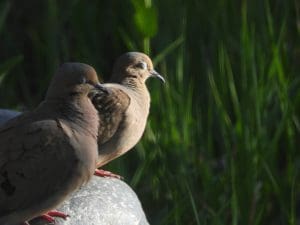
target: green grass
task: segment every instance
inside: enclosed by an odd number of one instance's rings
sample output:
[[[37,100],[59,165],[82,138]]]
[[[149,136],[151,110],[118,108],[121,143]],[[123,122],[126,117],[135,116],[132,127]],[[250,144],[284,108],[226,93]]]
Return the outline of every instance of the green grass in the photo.
[[[174,0],[88,1],[77,0],[59,1],[50,0],[46,1],[15,2],[2,1],[0,9],[0,106],[17,109],[32,108],[42,99],[52,74],[60,63],[66,61],[80,61],[93,65],[102,77],[108,78],[113,61],[117,56],[128,50],[143,51],[151,55],[158,71],[165,76],[167,83],[163,85],[154,79],[148,81],[152,99],[151,112],[145,135],[136,148],[108,165],[110,169],[125,176],[126,180],[138,194],[151,224],[175,225],[190,224],[204,225],[273,224],[299,225],[299,210],[295,207],[300,204],[300,185],[299,180],[300,154],[297,148],[300,143],[300,76],[299,57],[300,41],[299,34],[300,6],[297,1],[261,0],[246,1],[228,0],[205,1],[201,0]]]

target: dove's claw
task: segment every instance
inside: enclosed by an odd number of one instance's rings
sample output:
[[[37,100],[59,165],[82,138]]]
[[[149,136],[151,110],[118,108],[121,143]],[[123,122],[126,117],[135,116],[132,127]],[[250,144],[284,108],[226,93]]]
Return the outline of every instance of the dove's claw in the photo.
[[[119,175],[113,173],[109,171],[107,171],[100,169],[96,169],[94,175],[102,177],[110,177],[119,179],[123,179],[123,177]]]

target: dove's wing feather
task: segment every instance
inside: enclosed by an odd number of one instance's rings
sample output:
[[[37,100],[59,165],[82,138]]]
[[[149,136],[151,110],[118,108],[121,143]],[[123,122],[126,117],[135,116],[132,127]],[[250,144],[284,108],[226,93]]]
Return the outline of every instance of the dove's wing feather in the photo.
[[[19,138],[14,129],[15,128],[23,126],[24,123],[30,123],[32,113],[24,113],[12,119],[11,119],[1,126],[0,127],[0,137],[1,135],[0,142],[0,147],[1,145],[0,152],[0,171],[4,164],[8,163],[8,160],[9,154],[13,154],[14,152],[18,152],[18,150],[16,151],[12,151],[11,149],[14,145],[18,143],[20,139]]]
[[[46,120],[27,123],[18,118],[16,118],[18,129],[8,129],[13,126],[13,123],[3,128],[0,132],[1,136],[0,143],[1,148],[0,151],[1,156],[0,171],[0,218],[15,211],[21,211],[42,202],[47,199],[54,193],[53,199],[54,203],[59,190],[66,190],[66,185],[71,183],[66,181],[72,178],[72,167],[76,164],[77,158],[71,145],[62,128],[60,128],[55,120]],[[55,150],[63,147],[64,151],[57,151]],[[51,162],[56,166],[50,166]],[[61,168],[65,168],[63,171]]]
[[[103,86],[103,89],[98,90],[95,94],[92,100],[93,103],[98,112],[99,118],[99,125],[98,142],[99,146],[103,144],[113,137],[123,121],[124,121],[125,113],[130,103],[130,98],[125,92],[120,89],[112,87],[107,87]]]

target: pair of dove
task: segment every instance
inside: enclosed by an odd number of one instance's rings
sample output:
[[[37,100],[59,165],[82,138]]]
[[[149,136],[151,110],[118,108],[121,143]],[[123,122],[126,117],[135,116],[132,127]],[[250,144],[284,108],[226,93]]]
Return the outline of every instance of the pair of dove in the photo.
[[[87,182],[94,173],[95,169],[105,164],[129,150],[138,142],[144,131],[150,107],[150,96],[144,81],[153,76],[164,80],[153,68],[152,60],[146,54],[135,52],[130,52],[121,56],[115,63],[110,83],[100,84],[94,69],[86,64],[78,63],[65,63],[58,70],[54,76],[49,87],[44,101],[34,110],[23,114],[9,121],[0,128],[0,225],[11,225],[23,223],[28,224],[26,221],[41,215],[49,221],[53,221],[53,216],[66,217],[63,213],[52,211],[57,206],[71,193]]]

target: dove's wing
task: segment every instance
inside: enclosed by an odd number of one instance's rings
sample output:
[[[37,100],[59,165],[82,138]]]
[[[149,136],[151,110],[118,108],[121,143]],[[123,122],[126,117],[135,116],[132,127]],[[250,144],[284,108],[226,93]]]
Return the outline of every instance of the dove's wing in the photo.
[[[92,101],[94,105],[98,112],[99,118],[99,127],[98,140],[98,144],[101,145],[108,141],[116,132],[120,126],[125,117],[125,113],[130,103],[130,97],[122,90],[115,87],[108,87],[102,86],[102,88],[98,90],[94,94]]]
[[[71,183],[74,176],[72,169],[78,161],[77,157],[63,129],[56,120],[42,120],[34,122],[26,119],[27,115],[25,114],[20,117],[10,122],[0,129],[0,220],[9,214],[24,210],[28,210],[37,206],[41,208],[36,210],[48,209],[46,204],[58,202],[63,195],[62,190],[66,191]],[[62,146],[64,150],[61,152]],[[38,205],[42,203],[45,205]]]

